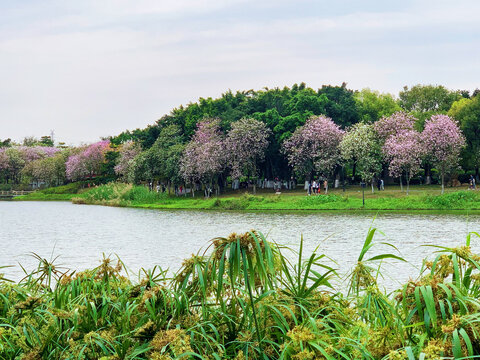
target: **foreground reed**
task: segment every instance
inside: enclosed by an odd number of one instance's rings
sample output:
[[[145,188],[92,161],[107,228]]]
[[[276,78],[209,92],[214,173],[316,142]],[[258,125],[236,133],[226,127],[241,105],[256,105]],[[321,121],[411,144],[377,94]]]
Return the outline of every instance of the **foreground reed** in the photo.
[[[374,239],[375,229],[370,229],[356,265],[348,275],[347,285],[337,289],[338,275],[322,255],[315,252],[305,257],[303,253],[303,238],[293,261],[292,250],[267,241],[261,233],[255,231],[213,239],[208,249],[184,261],[182,268],[173,277],[159,267],[142,271],[139,282],[133,282],[126,277],[123,264],[107,258],[95,269],[76,273],[57,268],[55,264],[39,257],[39,267],[16,284],[0,277],[0,359],[288,359],[297,360],[320,359],[463,359],[480,357],[480,301],[480,256],[471,252],[470,243],[472,233],[467,236],[466,245],[456,248],[435,247],[436,256],[432,262],[424,261],[419,278],[388,294],[377,284],[381,263],[386,259],[403,260],[396,252],[369,257],[370,249],[378,244]]]

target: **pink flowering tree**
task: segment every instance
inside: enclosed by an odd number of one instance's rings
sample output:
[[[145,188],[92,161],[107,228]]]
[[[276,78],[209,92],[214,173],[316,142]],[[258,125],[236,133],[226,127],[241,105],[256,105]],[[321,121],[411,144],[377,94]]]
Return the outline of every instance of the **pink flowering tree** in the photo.
[[[382,117],[381,119],[374,123],[374,127],[382,143],[383,143],[391,136],[395,135],[400,132],[406,130],[414,130],[414,125],[416,121],[416,118],[410,115],[405,112],[396,112],[390,116],[386,117]]]
[[[66,162],[66,175],[68,179],[73,181],[80,180],[86,177],[91,177],[100,172],[102,164],[105,162],[105,154],[108,150],[110,144],[108,140],[105,140],[89,145],[77,154],[71,155]]]
[[[139,154],[141,150],[139,146],[135,142],[130,141],[121,145],[119,151],[120,155],[114,168],[115,173],[123,179],[127,179],[133,165],[134,165],[135,157]]]
[[[396,134],[387,138],[383,147],[383,151],[386,159],[389,164],[389,173],[391,176],[400,178],[400,183],[402,183],[401,176],[405,174],[407,186],[406,193],[408,196],[409,192],[409,184],[411,179],[420,169],[421,164],[425,154],[425,147],[423,144],[421,134],[414,130],[402,130]]]
[[[28,163],[40,159],[51,157],[58,153],[61,149],[54,147],[34,146],[32,147],[22,146],[18,148],[27,164]]]
[[[423,141],[428,157],[437,168],[441,174],[442,194],[444,193],[444,178],[446,173],[453,170],[458,167],[460,153],[465,144],[465,138],[457,123],[447,115],[433,115],[430,119],[426,121],[422,135]]]
[[[295,172],[301,175],[310,177],[315,173],[321,173],[328,177],[333,171],[336,165],[340,162],[341,157],[339,145],[345,132],[329,118],[325,116],[316,116],[308,119],[304,126],[297,128],[290,138],[283,143],[283,150],[287,157],[288,162]]]
[[[371,184],[372,194],[374,191],[373,181],[376,175],[380,173],[382,169],[381,148],[377,133],[374,128],[373,124],[361,123],[357,123],[348,129],[343,138],[340,144],[340,150],[342,158],[345,162],[353,162],[357,169],[363,181]]]
[[[264,159],[266,150],[269,143],[268,139],[271,132],[263,122],[250,118],[245,118],[233,123],[225,141],[225,145],[228,156],[228,161],[231,171],[231,176],[235,179],[244,176],[253,177],[257,177],[257,164]],[[256,186],[254,181],[254,194],[256,191]]]
[[[218,178],[225,168],[226,162],[226,153],[224,135],[220,128],[220,120],[209,118],[198,123],[197,129],[191,140],[186,146],[180,162],[180,171],[181,175],[186,182],[193,185],[198,181],[211,188],[214,184],[218,185]]]

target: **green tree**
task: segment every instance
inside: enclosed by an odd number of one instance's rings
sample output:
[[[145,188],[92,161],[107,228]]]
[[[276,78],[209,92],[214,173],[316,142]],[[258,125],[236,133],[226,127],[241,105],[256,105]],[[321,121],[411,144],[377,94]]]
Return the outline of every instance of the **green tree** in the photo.
[[[435,114],[446,114],[454,102],[462,97],[462,91],[452,91],[440,85],[422,85],[418,84],[409,89],[407,85],[399,94],[399,104],[404,110],[412,113],[418,120],[417,126],[418,130],[422,130],[424,126],[425,120]]]
[[[387,117],[398,111],[402,110],[392,95],[387,93],[381,93],[366,88],[355,93],[354,97],[360,118],[360,120],[369,123],[377,121],[383,117]]]
[[[52,147],[54,144],[53,140],[51,136],[43,136],[40,138],[39,145]]]
[[[318,95],[325,95],[328,100],[325,106],[325,114],[332,119],[335,123],[343,128],[345,128],[354,124],[360,120],[356,102],[354,98],[354,92],[346,87],[347,84],[345,82],[340,86],[323,85],[321,89],[318,90]]]
[[[463,166],[467,169],[474,169],[477,180],[479,175],[480,159],[480,96],[478,95],[470,99],[464,98],[460,99],[453,103],[451,108],[448,113],[448,115],[456,119],[459,123],[462,131],[466,139],[466,148],[462,151]]]

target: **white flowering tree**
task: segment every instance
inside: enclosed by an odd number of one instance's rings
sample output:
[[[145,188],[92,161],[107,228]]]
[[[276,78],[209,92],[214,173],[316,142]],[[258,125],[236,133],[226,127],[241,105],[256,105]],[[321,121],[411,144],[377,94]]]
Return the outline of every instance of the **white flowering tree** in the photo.
[[[361,177],[362,181],[371,184],[372,194],[374,191],[373,181],[376,175],[380,173],[382,169],[381,148],[377,133],[374,128],[374,124],[358,123],[348,129],[339,145],[342,158],[345,162],[352,162],[356,164],[357,170]]]

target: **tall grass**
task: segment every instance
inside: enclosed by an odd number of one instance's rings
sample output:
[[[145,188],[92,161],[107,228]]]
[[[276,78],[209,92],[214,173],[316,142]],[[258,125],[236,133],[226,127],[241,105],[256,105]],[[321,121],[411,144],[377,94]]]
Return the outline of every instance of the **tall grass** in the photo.
[[[172,275],[159,267],[141,271],[136,282],[126,276],[123,263],[105,258],[97,268],[76,273],[57,268],[55,263],[38,257],[39,266],[15,285],[0,278],[0,358],[5,359],[309,359],[471,359],[480,357],[480,256],[471,252],[470,243],[478,234],[470,233],[464,245],[455,248],[433,247],[436,255],[433,261],[424,261],[420,275],[388,295],[376,282],[382,271],[381,264],[386,258],[404,261],[390,244],[391,252],[370,256],[371,249],[380,244],[374,240],[376,229],[370,229],[356,263],[346,279],[342,279],[317,249],[311,254],[304,254],[302,238],[297,251],[267,241],[261,233],[254,231],[213,239],[208,248],[185,260],[180,270]],[[340,280],[346,280],[347,288],[335,286]]]
[[[130,184],[116,183],[111,183],[103,185],[97,186],[73,199],[73,202],[79,204],[97,204],[115,206],[126,206],[138,204],[149,204],[161,202],[165,202],[168,198],[165,193],[158,193],[154,191],[149,191],[149,189],[143,186],[134,186]]]

